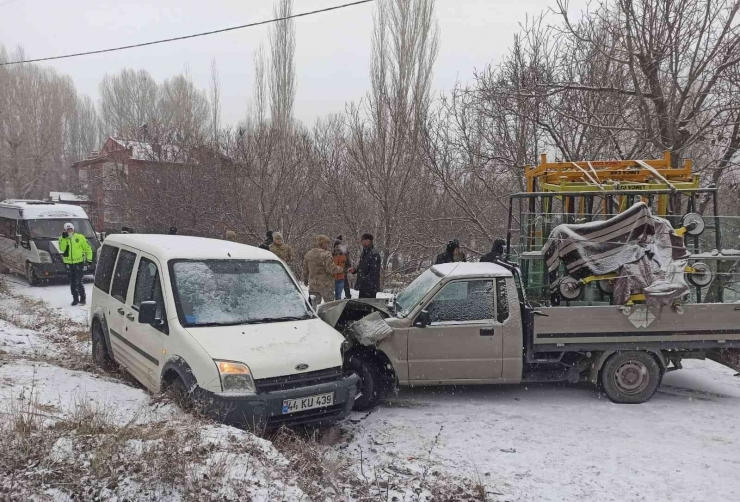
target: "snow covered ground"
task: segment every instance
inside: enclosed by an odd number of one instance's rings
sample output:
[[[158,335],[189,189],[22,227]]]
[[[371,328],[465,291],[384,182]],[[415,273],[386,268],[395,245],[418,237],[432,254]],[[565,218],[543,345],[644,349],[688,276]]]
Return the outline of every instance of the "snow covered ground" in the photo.
[[[613,404],[588,385],[546,385],[408,389],[368,413],[355,413],[337,429],[329,450],[349,462],[347,467],[360,479],[375,487],[373,494],[384,501],[385,489],[400,500],[422,500],[432,484],[446,483],[454,495],[455,486],[474,486],[480,500],[545,501],[597,500],[601,501],[686,500],[737,501],[740,488],[740,381],[732,371],[709,361],[686,361],[684,370],[666,374],[662,387],[649,403],[634,406]],[[0,350],[18,356],[9,359],[0,352],[0,399],[6,406],[32,383],[48,415],[70,412],[83,398],[105,408],[115,409],[114,421],[143,420],[148,423],[182,419],[183,413],[112,377],[59,368],[45,362],[24,361],[18,353],[44,341],[37,331],[19,328],[7,322],[0,322]],[[68,286],[56,285],[34,288],[13,282],[11,291],[45,301],[49,308],[84,324],[88,318],[87,308],[69,306]],[[204,433],[238,434],[241,441],[257,441],[279,469],[287,463],[270,444],[238,429],[210,425]],[[264,463],[249,466],[251,479],[274,487]],[[307,499],[299,487],[280,481],[283,500]],[[269,491],[250,491],[254,499],[269,500]],[[224,479],[233,479],[238,469]]]

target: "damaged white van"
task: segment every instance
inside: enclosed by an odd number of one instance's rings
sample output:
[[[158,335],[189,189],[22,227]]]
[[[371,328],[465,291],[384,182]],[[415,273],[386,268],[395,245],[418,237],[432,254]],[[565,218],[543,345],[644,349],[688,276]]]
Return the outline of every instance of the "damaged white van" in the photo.
[[[324,425],[347,415],[353,406],[358,379],[354,374],[344,375],[342,367],[343,351],[346,345],[344,337],[317,317],[283,262],[268,251],[232,242],[185,236],[127,234],[108,236],[101,249],[92,297],[92,351],[96,363],[105,367],[117,362],[152,392],[170,391],[179,399],[194,402],[223,422],[270,429],[285,425]]]

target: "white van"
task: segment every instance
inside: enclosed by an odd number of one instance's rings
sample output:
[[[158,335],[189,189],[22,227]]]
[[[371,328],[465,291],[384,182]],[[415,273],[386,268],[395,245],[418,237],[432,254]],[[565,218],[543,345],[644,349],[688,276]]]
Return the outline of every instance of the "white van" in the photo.
[[[345,376],[342,366],[345,338],[318,318],[284,263],[268,251],[232,242],[187,236],[123,234],[107,236],[101,250],[91,302],[93,354],[96,363],[104,367],[114,362],[122,366],[153,393],[169,389],[177,395],[193,399],[222,421],[263,428],[274,428],[284,425],[329,423],[348,414],[354,403],[358,377],[353,374]]]
[[[58,204],[36,200],[5,200],[0,203],[0,269],[5,269],[25,275],[30,285],[36,286],[44,279],[66,277],[66,268],[63,262],[58,242],[63,230],[64,223],[69,222],[74,224],[76,232],[84,234],[93,250],[93,263],[86,272],[94,275],[100,243],[85,212],[81,207],[73,205]]]

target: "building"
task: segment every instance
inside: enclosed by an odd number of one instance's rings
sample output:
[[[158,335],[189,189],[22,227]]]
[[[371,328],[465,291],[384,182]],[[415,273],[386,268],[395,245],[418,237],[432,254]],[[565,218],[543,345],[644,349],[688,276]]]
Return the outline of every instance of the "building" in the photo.
[[[80,197],[86,199],[86,210],[96,231],[108,233],[117,232],[125,225],[125,199],[123,195],[124,187],[137,182],[136,174],[147,168],[169,167],[190,163],[188,156],[182,149],[173,145],[154,145],[150,143],[109,137],[99,152],[94,152],[87,158],[72,165],[77,175]]]

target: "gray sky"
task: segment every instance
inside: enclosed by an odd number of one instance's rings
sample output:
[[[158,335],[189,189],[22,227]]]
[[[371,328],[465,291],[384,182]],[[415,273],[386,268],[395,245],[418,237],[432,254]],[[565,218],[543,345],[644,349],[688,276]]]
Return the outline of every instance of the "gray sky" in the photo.
[[[93,0],[0,0],[0,41],[11,53],[18,44],[25,49],[27,58],[44,57],[130,44],[206,31],[272,18],[272,0],[158,0],[149,2]],[[98,100],[98,83],[106,73],[115,73],[123,68],[147,69],[158,82],[182,71],[187,64],[197,86],[205,89],[209,86],[211,58],[216,57],[221,79],[223,123],[232,125],[243,118],[252,95],[253,70],[252,55],[261,42],[267,46],[268,26],[262,26],[223,34],[111,53],[63,60],[47,63],[73,78],[78,90]],[[373,4],[365,4],[342,10],[296,19],[296,67],[297,73],[296,117],[309,124],[322,115],[344,109],[345,103],[363,98],[368,86]],[[435,70],[435,91],[449,89],[457,79],[468,81],[474,71],[499,58],[510,47],[519,23],[555,4],[555,0],[437,0],[437,13],[441,34],[441,47]],[[295,0],[293,11],[297,13],[345,3],[349,0]],[[584,5],[585,0],[573,0],[572,6]]]

